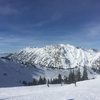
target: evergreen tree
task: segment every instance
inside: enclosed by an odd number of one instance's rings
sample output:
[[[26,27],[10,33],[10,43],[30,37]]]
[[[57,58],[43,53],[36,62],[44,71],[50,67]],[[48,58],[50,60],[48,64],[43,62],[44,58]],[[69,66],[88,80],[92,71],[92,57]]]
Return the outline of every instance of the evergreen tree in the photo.
[[[58,78],[54,78],[53,80],[53,84],[58,84],[59,83]]]
[[[46,84],[46,80],[45,77],[43,78],[40,76],[38,83],[39,84]]]
[[[48,78],[47,83],[48,88],[49,87],[49,83],[50,83]]]
[[[72,71],[70,71],[68,79],[68,83],[71,84],[69,83],[73,83],[73,75]]]
[[[41,75],[38,82],[39,85],[42,84],[42,80]]]
[[[62,77],[60,73],[58,76],[58,83],[61,83],[62,85]]]
[[[34,78],[33,79],[33,85],[38,85],[38,81]]]
[[[43,84],[46,84],[46,78],[44,76],[43,80]]]
[[[24,86],[28,85],[26,81],[21,82],[24,84],[22,85],[26,85]]]
[[[70,69],[69,77],[68,78],[68,82],[69,84],[75,82],[75,79],[74,68],[72,72],[72,69]]]
[[[65,75],[64,77],[64,83],[67,84],[68,84],[68,79]]]
[[[53,79],[51,79],[50,82],[50,84],[53,84]]]
[[[82,80],[88,80],[88,78],[87,69],[85,65],[84,68]]]
[[[32,86],[33,84],[33,82],[28,82],[27,84],[28,86]]]
[[[78,71],[76,77],[76,81],[81,81],[81,75],[80,68],[78,68]]]

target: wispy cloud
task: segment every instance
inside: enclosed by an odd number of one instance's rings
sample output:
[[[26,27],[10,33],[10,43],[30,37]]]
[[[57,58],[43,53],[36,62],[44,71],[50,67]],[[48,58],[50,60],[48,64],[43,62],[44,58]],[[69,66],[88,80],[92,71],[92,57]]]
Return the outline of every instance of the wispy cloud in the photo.
[[[94,26],[89,28],[88,29],[87,31],[89,36],[93,38],[94,38],[100,35],[100,25],[96,25],[98,26]]]
[[[89,39],[98,39],[100,36],[100,23],[98,22],[90,22],[92,23],[87,23],[80,28],[77,32],[77,33],[80,37],[80,34],[83,38],[83,36],[88,38]]]
[[[0,37],[0,45],[3,45],[1,44],[6,45],[12,43],[16,43],[21,41],[23,39],[19,38],[10,36],[8,37]]]
[[[28,46],[34,46],[35,44],[36,47],[36,45],[41,43],[41,41],[36,39],[35,40],[35,36],[34,38],[32,37],[24,37],[12,36],[6,37],[8,36],[1,36],[0,39],[0,46],[7,47],[5,46],[14,47],[21,47],[22,48]],[[33,44],[34,44],[34,45],[33,45]]]
[[[60,20],[63,16],[63,13],[55,13],[53,14],[46,20],[38,22],[37,23],[32,26],[34,27],[40,27],[47,24],[52,23],[52,22]]]
[[[8,6],[0,6],[0,15],[7,15],[14,14],[18,14],[20,12],[18,10],[11,7],[12,6],[6,5]]]

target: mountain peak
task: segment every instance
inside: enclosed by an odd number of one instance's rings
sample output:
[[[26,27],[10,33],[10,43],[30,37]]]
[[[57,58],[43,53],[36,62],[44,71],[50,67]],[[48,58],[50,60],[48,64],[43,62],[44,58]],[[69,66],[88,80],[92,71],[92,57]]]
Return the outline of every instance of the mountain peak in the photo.
[[[78,66],[82,66],[86,65],[87,66],[91,66],[91,68],[94,64],[95,66],[95,61],[99,58],[100,54],[99,56],[98,52],[94,52],[93,50],[87,50],[75,47],[75,46],[68,44],[64,45],[66,44],[60,44],[56,45],[52,45],[41,48],[32,48],[28,47],[23,49],[17,53],[14,54],[10,56],[10,59],[16,60],[18,63],[18,61],[22,63],[27,63],[27,62],[33,65],[38,65],[48,67],[49,67],[66,68]]]

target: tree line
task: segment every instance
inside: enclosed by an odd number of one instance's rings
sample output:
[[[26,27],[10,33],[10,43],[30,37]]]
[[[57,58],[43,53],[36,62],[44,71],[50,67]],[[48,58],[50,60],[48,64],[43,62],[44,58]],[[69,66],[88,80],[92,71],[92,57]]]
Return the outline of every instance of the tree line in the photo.
[[[22,81],[23,85],[29,86],[34,85],[40,85],[47,84],[48,88],[49,86],[49,84],[62,84],[60,85],[64,84],[68,84],[75,83],[79,81],[88,80],[88,75],[86,66],[85,68],[84,66],[83,75],[81,75],[80,69],[79,67],[76,73],[75,73],[74,69],[70,69],[69,68],[70,72],[68,77],[64,76],[63,78],[61,74],[59,74],[57,78],[47,79],[44,77],[39,76],[41,77],[38,79],[33,78],[33,81],[32,82],[28,82],[24,81],[23,82]]]

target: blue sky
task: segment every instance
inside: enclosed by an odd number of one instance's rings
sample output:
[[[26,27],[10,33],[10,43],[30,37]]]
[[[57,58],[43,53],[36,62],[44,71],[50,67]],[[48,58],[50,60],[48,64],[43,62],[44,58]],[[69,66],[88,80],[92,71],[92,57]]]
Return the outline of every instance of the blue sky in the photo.
[[[38,46],[39,47],[47,45],[64,43],[65,44],[71,44],[76,46],[80,46],[86,48],[95,48],[100,49],[100,4],[100,0],[0,0],[0,52],[12,52],[25,47],[28,46],[34,47]]]

